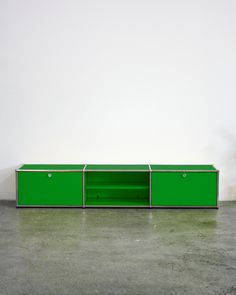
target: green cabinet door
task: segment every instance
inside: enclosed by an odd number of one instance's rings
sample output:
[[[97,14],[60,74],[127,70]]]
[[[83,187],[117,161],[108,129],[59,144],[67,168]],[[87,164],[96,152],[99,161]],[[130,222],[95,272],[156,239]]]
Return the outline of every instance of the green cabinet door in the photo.
[[[82,206],[82,172],[39,172],[33,172],[19,171],[17,176],[18,184],[18,206]]]
[[[217,172],[162,172],[152,172],[152,206],[198,206],[202,207],[206,206],[217,207],[217,189],[218,183],[217,176]]]

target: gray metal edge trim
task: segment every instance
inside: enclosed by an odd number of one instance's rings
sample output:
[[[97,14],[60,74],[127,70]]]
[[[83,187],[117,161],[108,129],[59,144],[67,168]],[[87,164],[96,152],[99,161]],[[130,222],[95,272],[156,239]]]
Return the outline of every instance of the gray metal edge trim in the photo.
[[[145,208],[149,209],[149,207],[147,204],[146,206],[142,205],[138,206],[139,205],[135,206],[129,206],[123,205],[125,206],[119,205],[120,206],[104,205],[86,205],[86,208]]]
[[[69,206],[71,205],[66,206],[68,205],[19,205],[18,208],[84,208],[81,206],[75,205],[73,206],[74,205]]]
[[[152,170],[150,164],[149,165],[149,208],[152,208],[152,173],[151,175]]]
[[[177,209],[184,208],[199,209],[218,209],[218,206],[152,206],[152,208],[157,208],[162,209],[160,208],[167,209]]]
[[[82,200],[82,206],[84,209],[86,205],[85,204],[85,170],[87,165],[86,163],[83,169],[83,185]]]
[[[85,172],[207,172],[219,172],[219,170],[152,170],[154,169],[150,170],[94,170],[88,169],[90,170],[85,170]],[[76,169],[71,170],[67,169],[68,170],[58,170],[50,169],[52,170],[46,169],[48,170],[44,169],[17,169],[14,171],[21,172],[83,172],[83,169],[78,170],[80,169],[74,170]]]
[[[84,171],[86,172],[150,172],[150,170],[94,170],[89,169],[89,170]]]
[[[219,172],[219,170],[152,170],[152,172],[182,172],[186,173],[191,172],[204,172],[208,173],[206,172],[212,172],[210,173],[215,172]]]
[[[19,171],[15,170],[15,183],[16,197],[16,207],[18,208],[19,207],[18,200],[18,172]]]
[[[60,205],[19,205],[18,208],[78,208],[85,209],[81,206],[77,206],[77,205],[72,206]],[[218,206],[152,206],[152,210],[153,208],[162,209],[160,208],[167,209],[178,209],[183,208],[202,209],[218,209]],[[126,205],[122,206],[100,205],[87,205],[86,208],[97,208],[95,207],[104,208],[149,208],[149,206],[124,206]]]
[[[15,169],[16,172],[21,170],[19,169],[25,164],[21,164],[16,166],[18,167]]]
[[[52,169],[50,170],[46,169],[48,170],[44,169],[45,170],[41,169],[16,169],[17,172],[83,172],[83,169],[80,170],[76,169],[78,170],[73,169],[75,170],[56,170]]]
[[[216,195],[217,199],[217,203],[216,201],[217,204],[217,207],[219,207],[219,170],[217,173],[217,197]]]
[[[212,166],[216,169],[214,170],[218,170],[215,168],[215,165],[211,163],[209,164],[204,163],[196,164],[197,163],[193,164],[189,164],[183,163],[181,164],[172,163],[168,164],[149,164],[152,166],[157,165],[164,166],[168,165],[173,166]]]

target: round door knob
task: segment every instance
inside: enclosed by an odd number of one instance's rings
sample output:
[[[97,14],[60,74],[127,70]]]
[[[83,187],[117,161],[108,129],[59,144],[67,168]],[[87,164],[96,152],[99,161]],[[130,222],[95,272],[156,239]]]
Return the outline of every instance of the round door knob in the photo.
[[[51,178],[52,176],[52,174],[50,173],[48,173],[48,177]]]

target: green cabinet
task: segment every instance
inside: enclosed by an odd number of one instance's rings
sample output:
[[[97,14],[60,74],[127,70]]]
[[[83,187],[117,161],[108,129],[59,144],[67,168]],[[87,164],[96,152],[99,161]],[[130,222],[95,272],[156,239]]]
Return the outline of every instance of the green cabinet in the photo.
[[[218,208],[218,171],[211,165],[71,165],[45,165],[39,164],[37,165],[24,165],[16,171],[17,195],[17,207],[38,206],[42,207],[46,206],[53,207],[61,206],[66,207],[150,207],[195,207]]]
[[[152,206],[163,207],[217,207],[218,183],[218,171],[213,166],[207,165],[193,165],[189,166],[183,165],[152,165]]]
[[[83,176],[82,169],[78,170],[78,167],[64,167],[59,165],[55,166],[49,165],[46,168],[42,165],[33,165],[29,166],[25,165],[21,169],[17,171],[17,199],[18,206],[66,206],[82,206],[83,192],[82,184],[83,182]]]

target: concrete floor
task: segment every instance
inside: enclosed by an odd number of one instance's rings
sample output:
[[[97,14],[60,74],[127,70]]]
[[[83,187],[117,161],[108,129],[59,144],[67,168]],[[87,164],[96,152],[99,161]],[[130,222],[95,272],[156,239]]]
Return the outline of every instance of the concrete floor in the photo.
[[[112,294],[148,294],[153,295],[192,294],[212,294],[216,295],[231,294],[236,294],[236,202],[222,202],[219,210],[191,210],[103,209],[14,209],[14,202],[8,201],[0,201],[0,295],[31,295],[46,294],[51,295]]]

